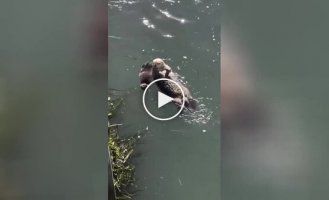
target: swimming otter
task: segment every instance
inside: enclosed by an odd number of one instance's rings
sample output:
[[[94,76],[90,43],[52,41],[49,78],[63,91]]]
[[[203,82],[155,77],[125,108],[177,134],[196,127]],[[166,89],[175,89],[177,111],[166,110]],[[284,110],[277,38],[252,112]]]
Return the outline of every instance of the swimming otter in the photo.
[[[189,90],[180,80],[180,78],[178,74],[173,72],[170,66],[165,63],[162,59],[158,58],[156,58],[151,62],[153,71],[152,70],[153,79],[155,80],[161,78],[167,78],[172,80],[176,82],[182,89],[184,93],[185,97],[185,99],[179,87],[175,84],[169,81],[161,81],[156,83],[161,92],[162,92],[173,98],[176,104],[181,105],[185,100],[185,107],[189,110],[195,110],[197,107],[197,102],[192,96]]]
[[[186,86],[181,82],[180,77],[177,73],[173,72],[170,66],[165,63],[161,58],[157,58],[152,61],[143,64],[139,73],[140,84],[141,90],[145,90],[148,85],[153,81],[161,78],[165,78],[170,79],[176,82],[182,89],[185,95],[185,99],[179,87],[175,84],[169,81],[164,81],[156,82],[156,84],[161,92],[162,92],[173,98],[175,103],[179,105],[182,105],[184,99],[185,101],[184,107],[193,112],[197,107],[197,102],[192,96],[190,92]]]

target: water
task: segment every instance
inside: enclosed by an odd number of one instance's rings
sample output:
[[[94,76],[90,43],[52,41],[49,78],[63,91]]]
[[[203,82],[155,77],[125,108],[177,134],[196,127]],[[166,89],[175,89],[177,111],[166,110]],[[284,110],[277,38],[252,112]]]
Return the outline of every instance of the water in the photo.
[[[109,87],[124,91],[125,104],[116,120],[123,124],[120,134],[125,135],[130,135],[140,130],[148,129],[149,133],[143,138],[137,149],[138,155],[134,161],[136,168],[137,188],[136,199],[151,200],[176,200],[187,199],[191,200],[208,199],[218,199],[220,195],[219,177],[220,173],[219,90],[220,85],[219,52],[219,35],[220,27],[219,22],[220,6],[217,1],[187,1],[166,0],[162,1],[109,1]],[[199,101],[200,110],[192,114],[186,113],[171,121],[165,122],[156,121],[146,114],[142,106],[142,92],[139,87],[138,73],[142,64],[157,57],[163,58],[174,70],[183,76],[194,97]]]

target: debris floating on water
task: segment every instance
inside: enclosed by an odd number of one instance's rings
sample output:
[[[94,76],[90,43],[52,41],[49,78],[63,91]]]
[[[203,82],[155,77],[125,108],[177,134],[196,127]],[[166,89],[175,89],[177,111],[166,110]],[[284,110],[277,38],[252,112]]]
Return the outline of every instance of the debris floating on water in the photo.
[[[180,178],[178,178],[178,181],[181,186],[183,185],[183,184]]]
[[[121,37],[112,35],[109,35],[108,38],[120,40],[124,38]]]
[[[163,37],[168,38],[173,38],[174,36],[170,34],[163,34]]]

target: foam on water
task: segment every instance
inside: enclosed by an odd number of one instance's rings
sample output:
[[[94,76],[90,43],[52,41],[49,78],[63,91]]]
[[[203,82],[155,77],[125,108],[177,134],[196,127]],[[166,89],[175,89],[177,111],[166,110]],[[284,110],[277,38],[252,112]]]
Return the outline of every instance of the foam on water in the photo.
[[[180,116],[184,121],[185,122],[189,124],[201,125],[205,125],[209,123],[211,120],[213,115],[213,111],[212,111],[208,108],[207,107],[204,101],[205,101],[205,99],[201,97],[195,99],[198,101],[198,107],[196,111],[192,112],[185,110]]]

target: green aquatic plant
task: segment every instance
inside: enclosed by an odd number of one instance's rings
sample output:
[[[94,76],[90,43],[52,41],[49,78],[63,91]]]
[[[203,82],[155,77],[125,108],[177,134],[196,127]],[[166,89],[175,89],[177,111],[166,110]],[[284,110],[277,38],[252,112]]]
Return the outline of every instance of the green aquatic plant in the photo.
[[[123,98],[114,98],[108,97],[108,109],[109,107],[108,116],[108,149],[110,158],[109,162],[111,169],[115,195],[116,200],[127,199],[132,199],[133,195],[128,189],[135,184],[135,166],[130,162],[133,156],[135,151],[135,146],[140,137],[140,134],[136,134],[133,136],[125,138],[121,138],[119,135],[119,126],[122,124],[112,124],[111,119],[118,109],[123,102]]]
[[[134,172],[136,167],[131,163],[131,159],[134,152],[134,148],[136,143],[136,140],[132,138],[125,139],[120,139],[118,132],[118,126],[114,126],[109,128],[109,139],[108,143],[110,154],[110,159],[113,177],[113,182],[115,191],[116,199],[132,199],[132,193],[128,192],[128,188],[134,184],[135,180]]]

